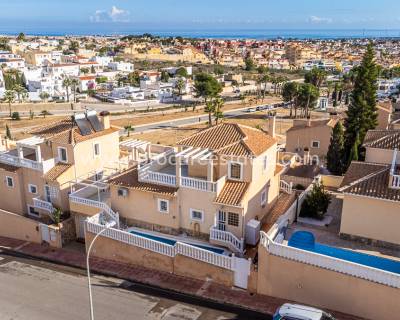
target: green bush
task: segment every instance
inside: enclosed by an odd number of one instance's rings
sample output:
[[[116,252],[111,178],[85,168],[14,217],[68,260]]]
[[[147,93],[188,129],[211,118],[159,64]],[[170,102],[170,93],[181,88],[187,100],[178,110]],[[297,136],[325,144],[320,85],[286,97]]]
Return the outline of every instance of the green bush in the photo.
[[[300,217],[308,217],[316,219],[321,220],[323,219],[326,212],[331,201],[331,195],[327,192],[326,192],[322,183],[315,183],[310,193],[306,197],[302,205],[300,213]]]
[[[11,118],[13,120],[20,120],[20,116],[19,112],[13,112]]]

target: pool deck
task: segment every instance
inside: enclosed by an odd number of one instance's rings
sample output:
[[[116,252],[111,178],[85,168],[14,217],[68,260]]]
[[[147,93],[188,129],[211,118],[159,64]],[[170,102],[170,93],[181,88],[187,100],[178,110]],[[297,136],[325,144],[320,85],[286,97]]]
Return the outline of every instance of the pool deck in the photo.
[[[340,226],[342,206],[343,200],[334,193],[331,203],[326,214],[332,216],[332,222],[326,227],[320,227],[318,226],[300,223],[294,223],[290,225],[286,233],[284,243],[287,244],[287,242],[295,231],[308,231],[313,233],[317,242],[323,244],[364,253],[394,260],[400,261],[400,254],[399,250],[384,248],[367,244],[357,241],[346,240],[339,237]]]

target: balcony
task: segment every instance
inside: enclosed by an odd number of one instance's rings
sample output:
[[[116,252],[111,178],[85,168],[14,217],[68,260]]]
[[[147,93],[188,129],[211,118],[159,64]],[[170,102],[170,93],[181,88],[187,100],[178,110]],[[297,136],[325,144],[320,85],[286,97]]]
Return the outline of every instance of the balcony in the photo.
[[[49,202],[40,198],[33,198],[33,203],[35,208],[40,209],[46,211],[51,215],[53,214],[54,210],[54,208],[51,202]]]

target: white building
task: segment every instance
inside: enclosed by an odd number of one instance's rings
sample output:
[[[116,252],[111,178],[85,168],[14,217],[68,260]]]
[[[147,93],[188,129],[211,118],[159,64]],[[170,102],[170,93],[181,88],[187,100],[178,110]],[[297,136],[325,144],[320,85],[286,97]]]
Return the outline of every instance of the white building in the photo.
[[[114,71],[127,72],[129,73],[134,71],[134,66],[132,63],[126,62],[110,62],[108,65],[109,68]]]

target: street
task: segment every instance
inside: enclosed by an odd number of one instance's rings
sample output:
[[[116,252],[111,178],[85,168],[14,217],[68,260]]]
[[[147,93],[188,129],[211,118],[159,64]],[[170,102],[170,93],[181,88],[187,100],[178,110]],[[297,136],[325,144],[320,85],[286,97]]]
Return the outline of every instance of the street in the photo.
[[[21,319],[38,320],[72,320],[89,319],[89,314],[87,280],[85,272],[81,270],[40,261],[11,256],[0,252],[0,320],[17,320]],[[92,275],[95,319],[99,320],[146,319],[172,320],[177,319],[194,320],[221,319],[270,319],[269,317],[252,312],[229,307],[161,290],[127,282],[119,279]]]

